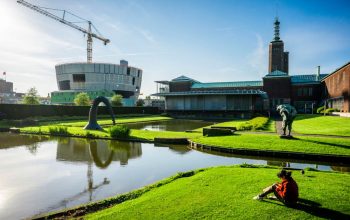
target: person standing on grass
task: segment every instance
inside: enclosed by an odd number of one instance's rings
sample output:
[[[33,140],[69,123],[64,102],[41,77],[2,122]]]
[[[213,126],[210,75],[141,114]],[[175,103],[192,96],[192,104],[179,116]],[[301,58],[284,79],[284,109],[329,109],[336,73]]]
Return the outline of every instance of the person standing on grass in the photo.
[[[253,199],[258,200],[263,200],[268,194],[273,193],[274,193],[275,197],[269,197],[271,198],[275,198],[277,199],[286,205],[295,205],[297,202],[299,194],[298,191],[298,186],[297,184],[291,176],[291,171],[287,171],[283,168],[277,175],[282,181],[281,183],[277,183],[264,189],[262,193],[254,197]]]

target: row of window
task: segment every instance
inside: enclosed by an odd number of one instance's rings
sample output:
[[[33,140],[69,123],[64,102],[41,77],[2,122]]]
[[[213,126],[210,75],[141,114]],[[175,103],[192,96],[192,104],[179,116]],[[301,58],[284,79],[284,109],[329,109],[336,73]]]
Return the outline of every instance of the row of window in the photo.
[[[313,96],[313,88],[311,87],[307,88],[308,87],[304,88],[298,88],[297,91],[297,96],[301,97],[302,96]]]
[[[133,75],[141,78],[142,70],[136,68],[130,67],[124,68],[126,67],[116,65],[106,64],[68,64],[66,65],[58,66],[57,69],[57,73],[59,74],[72,73],[77,72],[98,73],[122,74],[129,75]]]

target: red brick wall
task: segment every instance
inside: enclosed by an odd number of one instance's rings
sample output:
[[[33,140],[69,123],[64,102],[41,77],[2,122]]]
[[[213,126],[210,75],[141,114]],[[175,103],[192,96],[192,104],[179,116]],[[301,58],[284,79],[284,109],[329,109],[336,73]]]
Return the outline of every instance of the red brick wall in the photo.
[[[349,101],[350,93],[350,63],[347,64],[340,69],[333,73],[328,77],[324,80],[324,81],[328,95],[327,99],[328,98],[334,98],[342,96],[344,97],[344,103],[342,111],[346,112],[350,112],[350,99]]]
[[[291,97],[291,82],[290,77],[273,77],[269,78],[263,78],[263,90],[268,93],[269,99],[278,98],[285,98],[290,99]]]

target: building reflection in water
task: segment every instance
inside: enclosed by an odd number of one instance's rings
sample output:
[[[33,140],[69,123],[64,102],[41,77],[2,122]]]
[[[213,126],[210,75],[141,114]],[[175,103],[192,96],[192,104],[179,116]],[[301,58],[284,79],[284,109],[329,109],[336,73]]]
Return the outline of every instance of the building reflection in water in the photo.
[[[48,136],[28,135],[23,135],[7,133],[0,133],[0,149],[4,149],[8,148],[24,146],[28,149],[30,153],[34,154],[36,153],[38,148],[39,148],[39,143],[45,141],[49,140]]]
[[[95,164],[95,166],[101,169],[105,169],[114,161],[119,161],[121,166],[128,165],[128,159],[140,157],[142,153],[141,143],[131,142],[122,142],[107,140],[90,140],[74,138],[59,138],[57,142],[58,143],[57,147],[56,160],[78,163],[87,163],[87,189],[75,195],[60,202],[60,205],[65,204],[78,198],[85,195],[87,192],[89,195],[89,201],[92,201],[92,197],[93,191],[104,185],[111,183],[106,177],[101,183],[94,185],[92,164]]]

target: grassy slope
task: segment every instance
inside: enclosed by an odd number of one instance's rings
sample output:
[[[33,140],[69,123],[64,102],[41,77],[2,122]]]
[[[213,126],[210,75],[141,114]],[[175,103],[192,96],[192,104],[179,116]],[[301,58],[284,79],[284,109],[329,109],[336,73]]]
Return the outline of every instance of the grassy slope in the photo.
[[[316,134],[333,135],[350,136],[350,118],[341,117],[333,116],[308,115],[307,115],[298,115],[296,119],[293,124],[293,130],[298,133],[309,134]]]
[[[311,137],[301,136],[296,138],[299,138],[295,140],[281,139],[278,135],[260,134],[239,134],[231,136],[211,137],[200,137],[192,139],[196,142],[209,145],[226,147],[227,148],[246,148],[250,149],[271,150],[286,151],[303,152],[312,153],[327,154],[331,154],[350,155],[350,139],[331,138],[315,137]]]
[[[261,201],[252,200],[252,197],[260,193],[263,188],[277,181],[276,174],[278,169],[249,168],[227,167],[219,167],[217,168],[211,168],[198,173],[191,177],[181,178],[147,192],[140,197],[92,214],[84,217],[88,219],[202,219],[206,218],[213,219],[305,219],[323,217],[334,218],[349,217],[350,211],[349,205],[350,201],[350,194],[349,190],[350,174],[345,174],[307,171],[303,177],[299,172],[292,173],[298,183],[300,190],[300,196],[303,200],[305,205],[299,205],[299,209],[289,208],[276,201],[271,200]]]

